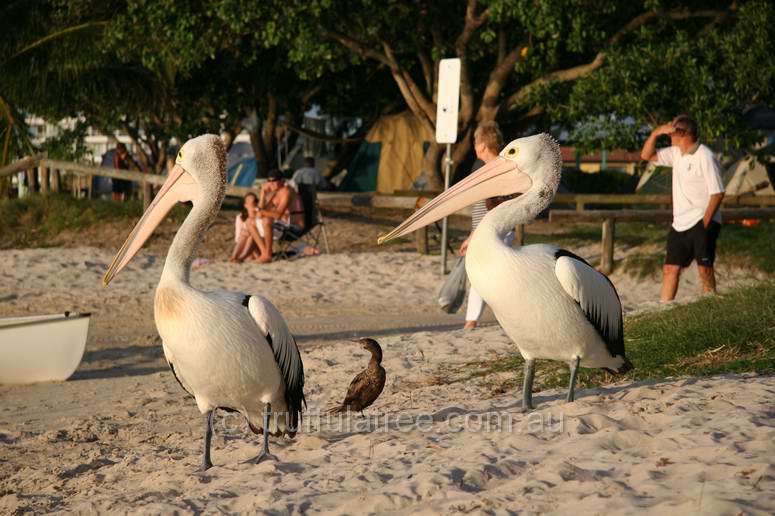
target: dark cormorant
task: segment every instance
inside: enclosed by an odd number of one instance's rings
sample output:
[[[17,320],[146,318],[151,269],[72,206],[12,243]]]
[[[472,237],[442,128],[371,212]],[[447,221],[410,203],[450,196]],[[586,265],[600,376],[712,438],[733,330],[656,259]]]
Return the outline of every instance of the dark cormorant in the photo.
[[[348,411],[362,411],[371,405],[380,395],[385,384],[386,376],[385,369],[381,366],[382,352],[380,345],[373,338],[364,338],[357,341],[363,348],[371,353],[371,359],[366,369],[360,372],[352,381],[349,387],[345,398],[341,405],[332,409],[330,413],[336,413]]]

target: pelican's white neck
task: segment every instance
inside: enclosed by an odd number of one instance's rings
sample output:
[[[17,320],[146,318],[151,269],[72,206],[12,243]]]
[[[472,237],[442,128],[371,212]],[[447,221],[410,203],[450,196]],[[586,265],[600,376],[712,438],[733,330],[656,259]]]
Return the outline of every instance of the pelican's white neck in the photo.
[[[212,209],[200,202],[194,201],[194,205],[178,230],[168,251],[160,283],[172,281],[180,283],[189,284],[191,266],[197,248],[200,243],[205,232],[213,220],[218,208]]]

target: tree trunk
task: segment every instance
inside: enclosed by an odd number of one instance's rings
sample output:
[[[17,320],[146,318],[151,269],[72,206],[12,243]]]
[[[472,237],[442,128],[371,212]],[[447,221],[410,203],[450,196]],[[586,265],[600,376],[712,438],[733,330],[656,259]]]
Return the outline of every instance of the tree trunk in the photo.
[[[363,140],[358,141],[348,141],[343,144],[335,159],[328,162],[326,168],[323,172],[324,177],[330,178],[336,175],[349,165],[359,148]],[[364,123],[355,134],[350,137],[352,139],[364,138],[366,134],[373,124],[373,120],[369,123]]]
[[[458,138],[458,142],[454,145],[452,155],[453,164],[452,166],[451,179],[454,178],[458,167],[465,159],[471,150],[473,128],[470,127],[461,133],[463,134]]]
[[[167,164],[167,155],[168,143],[165,141],[161,141],[158,146],[158,151],[154,165],[152,169],[153,173],[158,174],[162,174],[164,169]]]
[[[432,191],[439,191],[443,190],[444,180],[444,171],[442,165],[442,156],[445,151],[445,145],[436,143],[435,141],[431,141],[424,155],[423,164],[423,172],[429,182],[424,189]]]
[[[11,187],[12,183],[10,177],[0,178],[0,199],[11,198]]]
[[[258,177],[266,177],[269,167],[269,158],[265,149],[263,139],[261,136],[262,132],[262,122],[259,118],[257,122],[257,127],[249,132],[250,141],[258,167]]]

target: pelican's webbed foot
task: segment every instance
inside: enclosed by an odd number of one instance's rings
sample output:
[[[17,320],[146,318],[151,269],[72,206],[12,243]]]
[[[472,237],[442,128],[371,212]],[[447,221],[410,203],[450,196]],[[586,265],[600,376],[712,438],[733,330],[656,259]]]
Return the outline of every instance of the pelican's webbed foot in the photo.
[[[254,458],[247,461],[247,463],[258,464],[266,460],[273,460],[279,462],[279,458],[269,452],[269,427],[271,411],[271,404],[268,403],[265,408],[264,414],[263,435],[263,447],[260,453]]]

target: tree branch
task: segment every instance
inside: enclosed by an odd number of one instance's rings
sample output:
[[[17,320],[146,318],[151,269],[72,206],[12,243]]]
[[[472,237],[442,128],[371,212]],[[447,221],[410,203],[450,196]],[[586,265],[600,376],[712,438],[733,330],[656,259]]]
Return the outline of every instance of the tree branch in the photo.
[[[561,70],[554,71],[532,81],[515,92],[507,99],[506,104],[508,110],[513,110],[519,107],[527,98],[533,88],[547,84],[552,81],[563,82],[572,81],[589,74],[601,67],[604,63],[607,55],[605,51],[601,50],[596,55],[593,60],[588,63]],[[734,1],[728,10],[709,10],[691,11],[687,9],[676,9],[668,11],[656,10],[641,14],[632,19],[608,39],[606,47],[610,47],[621,41],[624,36],[651,21],[658,18],[663,18],[675,20],[682,20],[691,18],[716,17],[737,9]]]
[[[455,42],[455,49],[457,56],[461,59],[460,105],[458,121],[460,125],[465,126],[469,123],[473,115],[473,92],[470,80],[470,76],[467,59],[467,47],[471,38],[477,29],[489,19],[490,13],[489,8],[485,9],[480,15],[476,16],[477,0],[468,0],[465,21],[463,29]]]
[[[391,62],[386,55],[371,48],[368,45],[353,38],[337,31],[327,30],[323,29],[321,33],[324,37],[335,40],[343,46],[351,50],[364,58],[375,60],[389,67],[391,66]]]
[[[547,84],[552,81],[561,82],[571,81],[588,74],[601,67],[604,63],[606,54],[600,51],[591,62],[573,67],[552,72],[534,80],[521,88],[509,97],[506,104],[509,110],[513,110],[526,100],[532,89],[539,86]]]
[[[468,0],[466,12],[465,22],[463,30],[458,37],[455,43],[455,48],[459,56],[461,52],[464,52],[469,42],[475,31],[489,19],[490,15],[490,11],[489,7],[483,11],[480,15],[476,16],[477,0]]]
[[[414,81],[409,73],[400,66],[389,43],[382,41],[385,54],[390,63],[391,72],[411,110],[428,126],[431,131],[435,131],[435,113],[436,109],[435,105],[431,104]]]
[[[706,10],[692,11],[687,8],[680,8],[667,11],[661,10],[650,11],[637,16],[608,39],[608,47],[617,43],[628,33],[644,25],[653,19],[660,18],[676,20],[683,20],[693,18],[713,18],[725,15],[732,11],[736,10],[736,2],[733,2],[727,10]]]
[[[434,86],[433,79],[432,64],[430,59],[426,53],[421,50],[418,54],[418,59],[420,62],[423,72],[423,76],[425,81],[427,94],[432,96],[434,92],[433,87]]]
[[[499,99],[508,77],[513,70],[516,63],[519,57],[519,48],[517,47],[507,54],[497,65],[490,74],[482,99],[477,117],[477,121],[490,120],[494,120],[498,113],[500,105]]]

